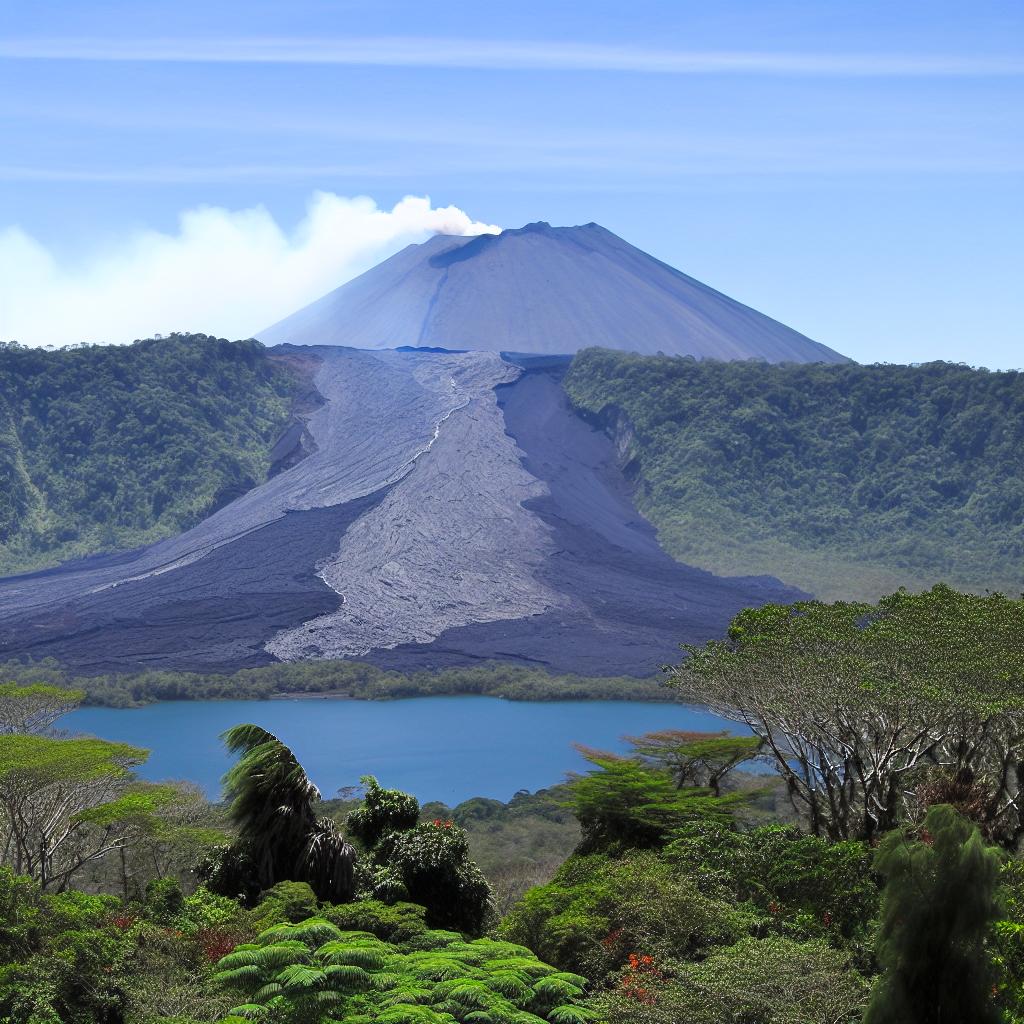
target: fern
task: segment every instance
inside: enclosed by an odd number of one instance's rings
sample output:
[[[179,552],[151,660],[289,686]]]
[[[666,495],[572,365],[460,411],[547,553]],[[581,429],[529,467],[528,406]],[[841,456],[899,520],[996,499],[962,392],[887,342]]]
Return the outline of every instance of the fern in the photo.
[[[229,1011],[227,1016],[220,1021],[219,1024],[237,1024],[257,1018],[266,1012],[266,1008],[261,1005],[253,1003],[247,1003],[233,1008]]]
[[[294,925],[285,925],[265,931],[256,942],[223,958],[217,979],[249,993],[250,1002],[234,1010],[235,1023],[269,1009],[276,1020],[307,1024],[521,1024],[588,1024],[594,1017],[574,1004],[584,993],[585,980],[577,975],[559,971],[539,961],[521,946],[484,939],[467,942],[458,934],[436,931],[426,934],[427,949],[405,951],[366,932],[344,932],[316,918]],[[545,1016],[543,1006],[556,1007]]]
[[[505,971],[494,974],[490,977],[490,983],[493,988],[508,998],[518,1002],[526,1001],[534,995],[527,976],[520,972]]]
[[[367,988],[371,986],[374,980],[370,973],[358,966],[349,964],[333,964],[325,969],[323,973],[328,981],[334,986],[340,986],[348,989]]]
[[[576,1005],[561,1005],[549,1011],[546,1018],[554,1024],[587,1024],[597,1019],[597,1015],[587,1008]]]
[[[386,1010],[373,1018],[377,1024],[456,1024],[456,1018],[446,1013],[440,1013],[428,1007],[419,1005],[402,1005]]]
[[[328,978],[322,969],[303,964],[291,964],[283,969],[277,976],[278,980],[287,992],[297,990],[303,991],[312,990],[324,983]]]
[[[381,1000],[382,1005],[387,1006],[402,1004],[424,1004],[429,1002],[433,994],[433,989],[426,987],[417,987],[413,985],[404,984],[390,992]]]
[[[243,965],[243,966],[216,973],[213,978],[216,983],[230,987],[243,988],[248,984],[260,978],[260,969],[254,965]]]
[[[297,942],[309,946],[319,946],[331,940],[341,939],[343,934],[336,926],[321,918],[311,918],[299,924],[283,924],[263,932],[257,939],[262,944],[269,942],[280,944],[287,942]]]
[[[582,987],[568,982],[554,975],[539,979],[534,985],[534,992],[539,996],[560,1001],[580,997],[583,993]]]

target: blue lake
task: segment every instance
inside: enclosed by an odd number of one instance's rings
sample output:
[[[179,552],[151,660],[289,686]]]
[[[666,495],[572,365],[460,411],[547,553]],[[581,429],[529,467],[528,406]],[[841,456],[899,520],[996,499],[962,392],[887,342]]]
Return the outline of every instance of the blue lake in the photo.
[[[440,800],[452,806],[475,795],[508,801],[520,789],[536,790],[562,781],[567,771],[585,769],[586,763],[571,745],[576,742],[608,750],[625,750],[624,736],[665,729],[738,732],[738,727],[704,711],[679,705],[632,702],[509,702],[492,697],[422,697],[392,701],[317,699],[245,701],[167,702],[136,709],[83,708],[58,722],[62,729],[130,743],[152,750],[139,774],[148,779],[181,779],[199,783],[210,797],[218,797],[220,778],[230,764],[218,736],[236,723],[251,722],[269,730],[290,746],[325,797],[333,797],[340,788],[358,784],[360,776],[372,773],[386,786],[402,789],[424,800]]]

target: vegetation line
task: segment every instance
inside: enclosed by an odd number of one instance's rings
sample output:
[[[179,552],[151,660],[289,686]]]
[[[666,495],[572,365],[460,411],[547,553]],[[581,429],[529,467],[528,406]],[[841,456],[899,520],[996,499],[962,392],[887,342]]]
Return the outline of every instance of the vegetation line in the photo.
[[[670,701],[675,697],[657,678],[589,677],[550,674],[542,669],[490,662],[468,667],[400,673],[353,661],[327,661],[275,664],[223,674],[163,671],[77,676],[50,658],[36,662],[10,662],[0,665],[0,679],[23,683],[41,683],[82,690],[85,705],[121,708],[139,707],[161,701],[316,698],[386,700],[430,696],[491,696],[516,701],[615,700]]]

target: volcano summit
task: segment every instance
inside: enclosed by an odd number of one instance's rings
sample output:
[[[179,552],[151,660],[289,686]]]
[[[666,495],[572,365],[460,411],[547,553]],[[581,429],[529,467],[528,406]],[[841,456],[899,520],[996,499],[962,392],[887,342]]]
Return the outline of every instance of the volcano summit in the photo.
[[[85,672],[138,666],[222,670],[280,660],[351,657],[405,670],[502,659],[594,675],[650,673],[676,656],[677,644],[719,636],[739,608],[801,596],[770,577],[723,578],[674,562],[635,508],[611,438],[575,412],[560,384],[573,352],[595,344],[644,352],[772,361],[839,362],[845,358],[653,259],[596,225],[568,229],[536,224],[495,236],[439,237],[404,251],[263,334],[278,346],[261,357],[304,369],[306,400],[274,451],[279,472],[180,535],[152,545],[0,581],[0,657],[52,655]]]
[[[847,362],[843,356],[657,260],[597,224],[556,228],[540,221],[518,229],[470,237],[439,235],[420,245],[413,245],[258,335],[265,344],[330,344],[369,349],[418,346],[465,350],[543,354],[571,354],[587,346],[619,349],[646,354],[684,355],[725,360],[756,359],[772,362]]]

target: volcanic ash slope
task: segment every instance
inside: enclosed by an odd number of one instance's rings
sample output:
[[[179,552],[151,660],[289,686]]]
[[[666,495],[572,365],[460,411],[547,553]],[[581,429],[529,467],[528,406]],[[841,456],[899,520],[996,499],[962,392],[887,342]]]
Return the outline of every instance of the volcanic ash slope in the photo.
[[[363,351],[326,347],[301,351],[319,361],[313,382],[325,401],[307,421],[313,453],[180,536],[144,549],[0,581],[0,657],[52,655],[85,672],[144,667],[220,671],[282,659],[354,657],[407,670],[498,658],[593,674],[648,674],[676,656],[678,643],[719,635],[738,608],[771,600],[792,600],[797,594],[770,579],[722,579],[672,561],[635,509],[609,440],[574,415],[560,386],[561,368],[524,371],[492,352]]]

